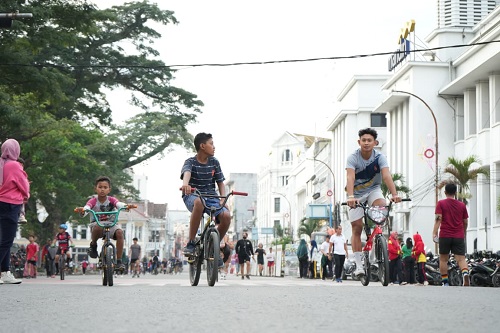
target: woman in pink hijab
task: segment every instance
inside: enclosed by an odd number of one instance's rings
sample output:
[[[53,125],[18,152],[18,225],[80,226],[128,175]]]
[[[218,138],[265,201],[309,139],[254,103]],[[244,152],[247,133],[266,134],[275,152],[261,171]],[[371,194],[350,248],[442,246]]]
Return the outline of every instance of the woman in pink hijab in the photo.
[[[29,198],[29,184],[27,176],[18,160],[20,153],[20,145],[15,139],[8,139],[1,145],[0,170],[0,267],[1,271],[0,280],[0,284],[18,284],[22,281],[14,278],[10,271],[10,249],[13,243],[17,229],[19,216],[24,200]]]

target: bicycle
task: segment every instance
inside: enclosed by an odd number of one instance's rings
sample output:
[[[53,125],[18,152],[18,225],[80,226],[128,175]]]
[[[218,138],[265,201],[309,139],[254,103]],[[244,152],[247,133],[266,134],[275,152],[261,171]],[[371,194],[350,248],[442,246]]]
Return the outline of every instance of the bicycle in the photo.
[[[116,254],[116,247],[111,241],[110,229],[118,223],[118,215],[123,210],[129,211],[132,208],[137,208],[137,205],[129,204],[115,211],[103,212],[97,212],[91,209],[85,209],[82,207],[77,207],[74,211],[78,213],[91,213],[97,225],[103,228],[104,234],[102,238],[103,242],[99,259],[98,267],[102,269],[102,282],[103,286],[113,286],[113,275],[117,261]]]
[[[192,188],[191,192],[200,198],[205,210],[209,212],[202,232],[197,235],[195,239],[195,246],[194,255],[188,257],[189,273],[191,286],[196,286],[198,285],[201,273],[202,262],[206,259],[207,281],[209,286],[214,286],[218,278],[218,265],[220,258],[220,236],[216,226],[216,218],[215,214],[223,208],[231,195],[247,196],[249,193],[232,191],[225,196],[204,194],[200,193],[198,189]],[[223,203],[218,207],[208,207],[205,201],[208,198],[213,198],[224,199]]]
[[[387,206],[368,206],[365,201],[364,203],[357,202],[356,207],[362,208],[364,212],[363,226],[366,236],[367,241],[362,250],[363,255],[362,259],[364,272],[359,278],[363,286],[367,286],[370,281],[371,272],[370,253],[375,243],[374,253],[378,268],[377,271],[378,278],[384,287],[390,283],[389,268],[389,264],[387,240],[383,234],[383,227],[385,224],[393,203],[391,200]],[[369,221],[373,222],[375,226],[372,232]],[[411,201],[411,199],[402,199],[402,201]],[[347,203],[343,201],[342,205],[347,205]]]

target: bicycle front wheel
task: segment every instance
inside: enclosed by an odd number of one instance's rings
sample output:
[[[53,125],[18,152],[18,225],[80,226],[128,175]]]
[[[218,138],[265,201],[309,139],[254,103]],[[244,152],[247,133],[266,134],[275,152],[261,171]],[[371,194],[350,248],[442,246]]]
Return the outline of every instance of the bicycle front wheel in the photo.
[[[201,268],[203,257],[200,248],[199,244],[198,243],[195,247],[194,255],[193,258],[189,258],[188,260],[189,266],[189,273],[191,286],[197,286],[199,282],[201,272]]]
[[[59,260],[59,265],[60,279],[63,280],[65,279],[65,258],[61,253]]]
[[[114,271],[113,252],[114,252],[112,247],[110,246],[109,246],[106,251],[105,264],[105,269],[107,272],[107,278],[108,286],[113,286],[113,275]]]
[[[363,286],[368,286],[369,282],[370,282],[371,270],[371,266],[369,258],[369,253],[370,252],[367,251],[363,252],[363,259],[362,259],[364,267],[364,275],[362,275],[360,276],[360,280]]]
[[[389,265],[388,250],[386,238],[382,236],[378,236],[376,242],[376,251],[378,266],[378,277],[383,286],[388,286],[390,278],[389,273]]]
[[[209,235],[207,242],[207,280],[209,286],[214,286],[218,276],[218,266],[220,255],[220,242],[218,233],[216,231],[212,231]]]

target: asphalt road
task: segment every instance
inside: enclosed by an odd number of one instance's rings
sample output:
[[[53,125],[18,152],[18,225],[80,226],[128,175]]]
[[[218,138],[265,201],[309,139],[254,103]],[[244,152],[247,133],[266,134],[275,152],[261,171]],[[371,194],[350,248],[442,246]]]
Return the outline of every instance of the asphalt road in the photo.
[[[273,278],[252,276],[250,280],[232,276],[220,281],[213,287],[208,287],[204,273],[197,288],[190,286],[186,269],[181,275],[148,275],[132,279],[130,275],[116,278],[114,287],[103,287],[99,275],[77,276],[67,276],[64,281],[43,277],[25,280],[19,285],[0,285],[0,296],[2,307],[0,314],[0,332],[88,332],[92,331],[109,332],[285,332],[333,332],[374,332],[382,330],[386,332],[498,332],[500,328],[500,319],[496,306],[500,298],[500,288],[416,286],[394,286],[382,287],[380,283],[372,283],[366,288],[358,282],[349,280],[339,284],[332,281],[327,281],[292,278]]]

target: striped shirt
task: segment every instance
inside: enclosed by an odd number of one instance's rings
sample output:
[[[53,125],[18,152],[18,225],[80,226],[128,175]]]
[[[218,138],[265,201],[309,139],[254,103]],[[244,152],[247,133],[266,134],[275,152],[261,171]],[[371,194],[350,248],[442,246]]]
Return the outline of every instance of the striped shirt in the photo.
[[[218,160],[214,157],[209,157],[207,163],[203,164],[197,161],[196,157],[191,157],[186,160],[182,168],[181,173],[181,179],[183,179],[184,173],[187,171],[191,172],[191,177],[189,181],[189,185],[199,190],[203,194],[207,194],[216,195],[216,191],[215,184],[224,181],[225,179],[223,174]]]
[[[370,157],[367,161],[362,157],[360,148],[348,157],[347,162],[346,169],[354,169],[356,175],[354,185],[354,194],[356,197],[360,197],[371,192],[376,189],[380,189],[382,181],[381,170],[389,167],[386,157],[382,154],[374,149]]]

